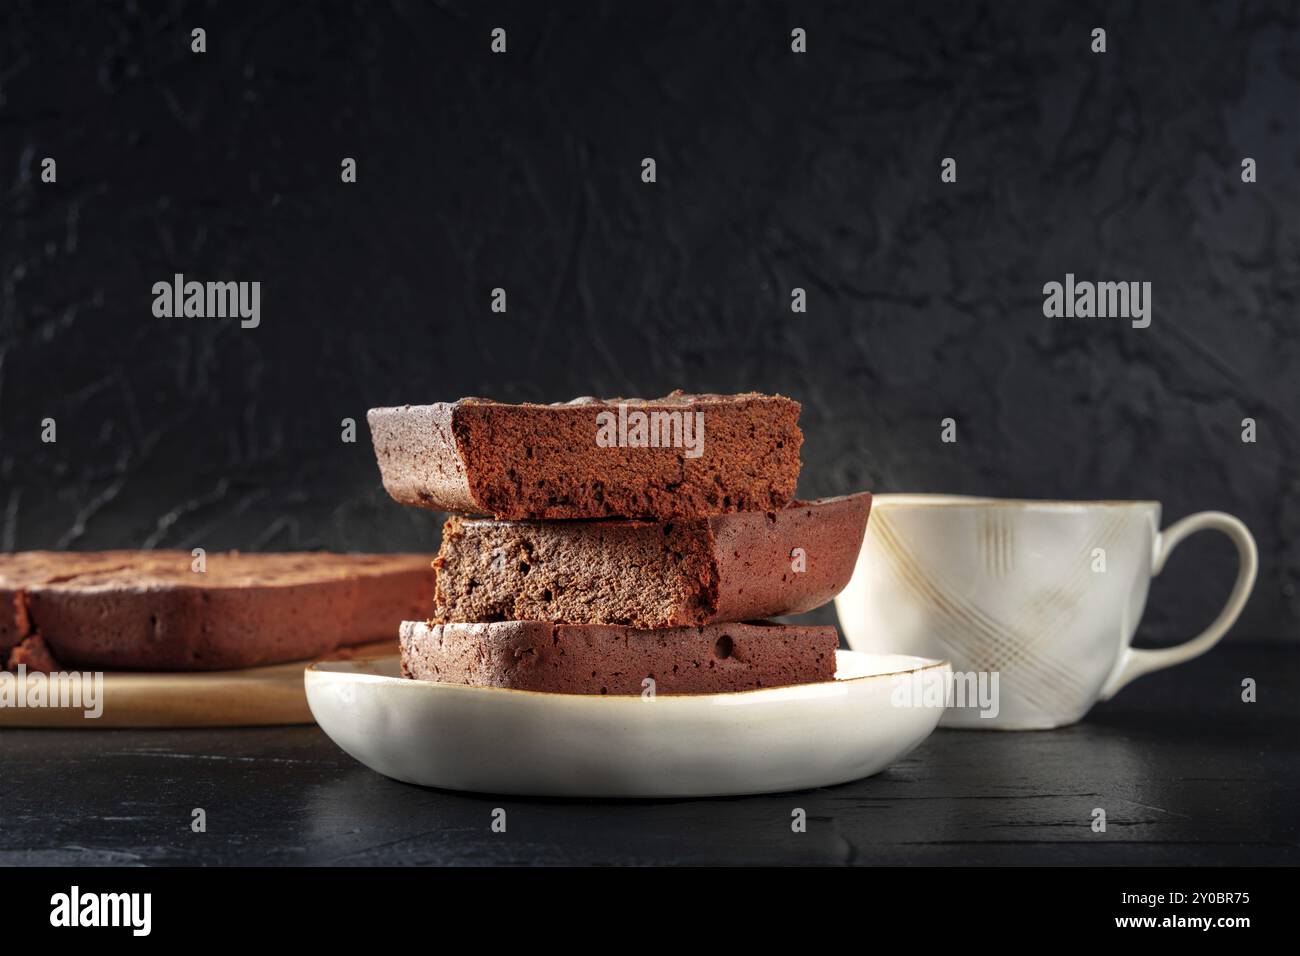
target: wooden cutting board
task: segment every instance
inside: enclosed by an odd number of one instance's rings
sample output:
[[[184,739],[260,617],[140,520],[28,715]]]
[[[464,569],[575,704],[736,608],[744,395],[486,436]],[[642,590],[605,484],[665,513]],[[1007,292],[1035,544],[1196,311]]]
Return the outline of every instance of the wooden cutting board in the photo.
[[[15,706],[16,675],[0,673],[0,681],[10,682],[0,689],[0,727],[99,728],[228,727],[309,724],[314,722],[306,700],[303,673],[310,660],[231,671],[179,673],[169,672],[104,672],[98,696],[103,708],[100,717],[86,717],[86,700],[79,706]],[[327,656],[363,659],[394,655],[399,651],[394,640],[353,647]],[[44,675],[26,675],[28,687],[23,701],[39,700],[34,683],[45,681],[44,697],[47,701],[58,693]],[[60,696],[65,703],[75,699],[66,690]]]

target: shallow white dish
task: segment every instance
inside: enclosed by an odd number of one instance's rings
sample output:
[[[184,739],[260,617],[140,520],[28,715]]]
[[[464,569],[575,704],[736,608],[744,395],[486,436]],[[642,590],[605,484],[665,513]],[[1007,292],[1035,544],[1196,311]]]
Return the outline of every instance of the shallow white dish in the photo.
[[[399,677],[397,658],[316,663],[305,671],[307,701],[319,725],[343,750],[378,773],[409,783],[458,790],[521,795],[581,797],[688,797],[777,792],[838,784],[877,773],[915,748],[938,725],[942,706],[897,706],[898,684],[917,678],[946,680],[952,669],[947,663],[907,656],[838,651],[836,681],[744,692],[686,696],[632,697],[553,694],[407,680]]]

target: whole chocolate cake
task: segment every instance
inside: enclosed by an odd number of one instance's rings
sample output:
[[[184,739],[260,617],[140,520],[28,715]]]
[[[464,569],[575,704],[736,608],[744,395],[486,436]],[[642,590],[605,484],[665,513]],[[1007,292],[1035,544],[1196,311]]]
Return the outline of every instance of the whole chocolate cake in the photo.
[[[41,671],[61,667],[140,670],[222,670],[317,657],[343,645],[391,638],[402,619],[426,613],[435,586],[429,558],[423,555],[348,555],[317,553],[246,554],[214,552],[205,556],[202,572],[194,570],[194,557],[186,551],[112,551],[108,552],[28,552],[0,555],[0,665]]]

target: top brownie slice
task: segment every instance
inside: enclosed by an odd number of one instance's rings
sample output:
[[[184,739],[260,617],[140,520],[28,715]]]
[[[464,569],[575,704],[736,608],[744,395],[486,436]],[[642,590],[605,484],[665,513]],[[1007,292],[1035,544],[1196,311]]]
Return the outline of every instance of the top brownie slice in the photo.
[[[676,393],[654,400],[580,398],[561,405],[507,404],[476,398],[429,405],[371,409],[368,418],[385,488],[396,501],[424,508],[510,520],[538,520],[616,517],[665,519],[783,508],[793,497],[800,467],[799,403],[787,398],[753,393],[725,396]]]

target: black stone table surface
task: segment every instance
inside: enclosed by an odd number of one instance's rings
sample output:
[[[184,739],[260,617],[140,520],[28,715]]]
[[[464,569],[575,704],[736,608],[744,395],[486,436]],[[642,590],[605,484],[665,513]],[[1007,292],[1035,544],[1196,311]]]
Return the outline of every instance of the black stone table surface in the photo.
[[[1076,726],[1048,733],[939,731],[910,756],[874,778],[812,791],[743,798],[619,802],[523,799],[427,790],[390,781],[351,760],[314,727],[219,730],[0,730],[0,864],[92,865],[423,864],[1300,864],[1300,646],[1225,645],[1195,662],[1141,679]],[[1241,681],[1257,681],[1257,703],[1241,702]],[[192,809],[206,810],[207,832],[191,832]],[[793,809],[806,810],[807,832],[791,832]],[[492,811],[507,809],[506,833],[492,832]],[[1092,832],[1093,810],[1106,810],[1106,832]]]

